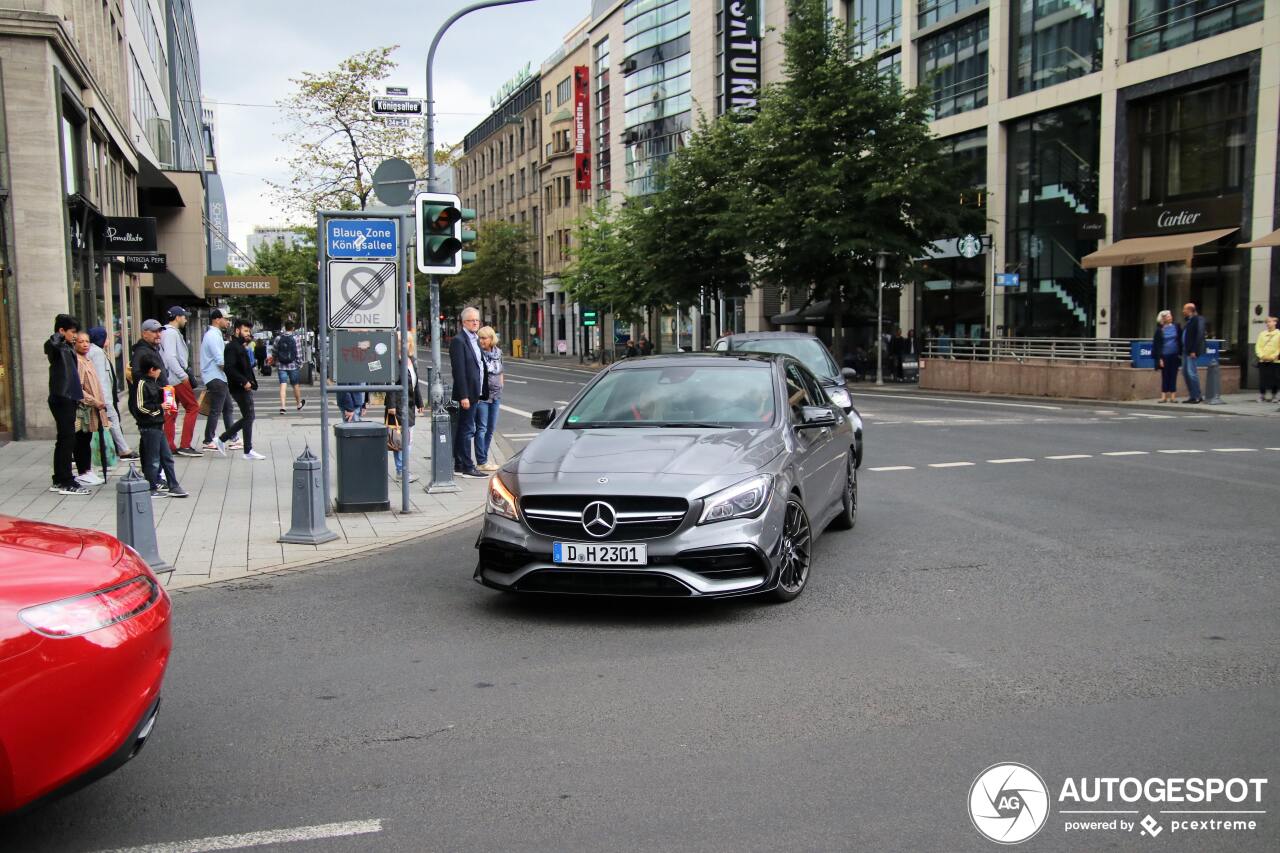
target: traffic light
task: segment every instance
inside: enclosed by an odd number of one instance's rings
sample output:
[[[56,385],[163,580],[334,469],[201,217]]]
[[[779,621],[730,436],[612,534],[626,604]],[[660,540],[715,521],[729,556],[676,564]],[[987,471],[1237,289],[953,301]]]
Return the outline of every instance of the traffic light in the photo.
[[[598,323],[598,310],[585,308],[581,310],[581,324],[585,327],[595,327]]]
[[[474,241],[476,232],[463,226],[467,221],[475,221],[474,210],[462,208],[458,196],[453,194],[424,192],[418,194],[415,200],[417,224],[417,268],[423,274],[448,275],[459,274],[464,262],[474,260],[474,253],[462,251],[464,243]]]

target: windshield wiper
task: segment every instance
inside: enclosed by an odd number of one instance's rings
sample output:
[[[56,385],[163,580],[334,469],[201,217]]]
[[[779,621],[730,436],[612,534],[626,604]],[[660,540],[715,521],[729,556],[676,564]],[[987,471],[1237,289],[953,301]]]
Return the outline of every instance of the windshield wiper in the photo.
[[[728,428],[725,424],[719,423],[692,421],[684,421],[680,422],[666,422],[658,425],[663,428]]]
[[[653,424],[646,422],[629,420],[627,421],[601,421],[573,423],[573,422],[566,423],[564,428],[569,429],[598,429],[621,428],[636,428],[653,426]]]

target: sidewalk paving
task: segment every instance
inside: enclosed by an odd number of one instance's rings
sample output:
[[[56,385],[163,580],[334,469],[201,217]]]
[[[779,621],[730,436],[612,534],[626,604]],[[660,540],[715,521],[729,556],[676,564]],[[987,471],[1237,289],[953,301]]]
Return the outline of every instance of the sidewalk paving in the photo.
[[[160,555],[175,567],[173,572],[163,577],[167,588],[178,589],[268,572],[299,568],[340,557],[349,558],[440,530],[479,516],[485,500],[487,480],[458,478],[459,493],[428,495],[423,488],[430,478],[430,463],[423,458],[430,449],[429,421],[422,419],[414,433],[411,467],[420,479],[410,485],[411,513],[401,513],[400,485],[388,480],[392,511],[333,514],[325,522],[339,539],[319,546],[284,544],[275,540],[291,526],[293,462],[306,446],[320,454],[319,396],[313,389],[304,393],[308,403],[304,411],[279,415],[275,384],[267,382],[256,396],[257,416],[254,426],[254,448],[268,457],[265,461],[246,461],[239,451],[229,451],[227,459],[210,452],[202,458],[174,457],[180,485],[191,494],[187,499],[161,498],[152,501]],[[53,442],[30,440],[0,446],[0,469],[6,473],[0,491],[0,513],[116,534],[116,481],[129,470],[125,460],[112,469],[106,485],[93,488],[91,496],[65,496],[49,492]],[[136,429],[126,414],[125,434],[136,449]],[[493,455],[498,463],[508,458],[499,440],[494,442]],[[340,413],[330,400],[330,424],[340,422]],[[198,444],[205,421],[201,415],[193,444]],[[380,410],[370,409],[370,417],[380,418]],[[331,459],[337,448],[330,442]],[[388,454],[388,472],[394,471]]]

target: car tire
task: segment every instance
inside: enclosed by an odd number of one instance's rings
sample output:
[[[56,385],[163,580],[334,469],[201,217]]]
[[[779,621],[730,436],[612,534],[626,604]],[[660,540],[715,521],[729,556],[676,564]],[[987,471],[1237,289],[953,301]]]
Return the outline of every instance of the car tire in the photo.
[[[811,567],[813,536],[809,518],[799,497],[793,494],[788,500],[785,511],[782,537],[779,546],[779,573],[778,584],[768,595],[773,602],[788,602],[799,596],[807,585]]]
[[[831,521],[831,528],[839,530],[850,530],[855,527],[857,519],[857,505],[858,493],[857,470],[851,457],[847,462],[847,470],[846,481],[841,499],[842,505],[840,513]]]

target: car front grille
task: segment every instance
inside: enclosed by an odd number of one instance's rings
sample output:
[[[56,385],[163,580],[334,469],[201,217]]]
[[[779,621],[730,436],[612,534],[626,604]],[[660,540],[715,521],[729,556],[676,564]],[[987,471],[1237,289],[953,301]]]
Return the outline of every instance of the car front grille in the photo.
[[[521,498],[521,509],[528,526],[540,535],[561,539],[596,541],[630,541],[659,538],[671,535],[681,526],[689,509],[688,502],[682,498],[635,496],[593,495],[527,495]],[[582,511],[597,500],[606,503],[616,512],[616,527],[609,535],[602,537],[592,536],[582,525]]]
[[[617,596],[687,597],[693,593],[688,587],[669,577],[661,575],[636,572],[557,570],[542,570],[529,573],[514,586],[520,592],[572,593]]]
[[[725,580],[767,575],[767,567],[763,556],[757,549],[747,546],[727,546],[683,551],[673,559],[675,564],[710,580]]]

